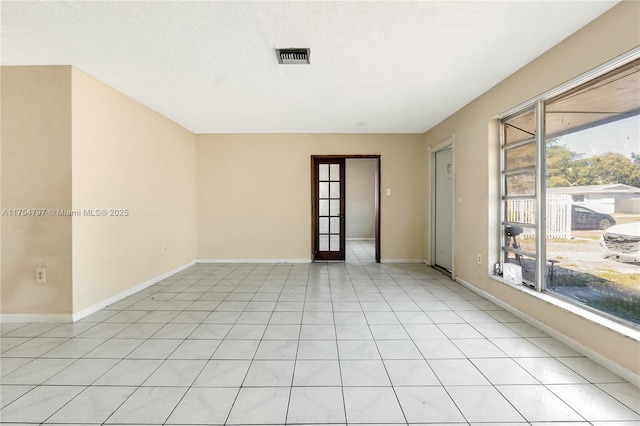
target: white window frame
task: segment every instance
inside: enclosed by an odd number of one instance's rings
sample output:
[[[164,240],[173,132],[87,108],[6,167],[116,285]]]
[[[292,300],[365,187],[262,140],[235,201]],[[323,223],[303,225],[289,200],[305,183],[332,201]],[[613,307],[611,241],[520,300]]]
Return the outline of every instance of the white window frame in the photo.
[[[640,46],[631,50],[575,78],[498,115],[500,130],[500,194],[500,225],[498,250],[500,250],[499,258],[501,266],[500,270],[503,270],[505,251],[514,251],[504,247],[505,238],[504,229],[507,224],[505,216],[505,195],[506,191],[504,174],[505,166],[504,122],[510,119],[529,112],[533,110],[535,118],[535,147],[536,151],[535,178],[535,239],[535,283],[529,283],[534,285],[536,291],[543,293],[546,289],[546,184],[546,144],[545,119],[545,102],[564,93],[640,58]],[[599,315],[600,311],[592,310]],[[604,312],[602,316],[608,316]]]

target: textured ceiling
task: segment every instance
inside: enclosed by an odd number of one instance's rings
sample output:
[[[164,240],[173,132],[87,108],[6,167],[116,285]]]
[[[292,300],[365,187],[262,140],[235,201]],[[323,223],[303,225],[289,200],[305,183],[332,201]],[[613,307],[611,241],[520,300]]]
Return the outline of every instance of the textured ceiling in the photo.
[[[424,132],[614,5],[616,1],[572,1],[518,1],[248,2],[108,2],[52,2],[1,1],[1,61],[3,65],[72,64],[196,133],[300,132],[305,133],[409,133]],[[275,47],[310,47],[311,65],[278,65],[274,51]]]

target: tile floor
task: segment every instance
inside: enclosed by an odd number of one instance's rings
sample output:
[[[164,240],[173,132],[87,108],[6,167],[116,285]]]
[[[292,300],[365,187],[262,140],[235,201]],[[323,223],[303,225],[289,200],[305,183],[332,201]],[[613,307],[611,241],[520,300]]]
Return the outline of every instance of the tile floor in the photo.
[[[640,390],[559,342],[424,265],[382,265],[373,263],[370,243],[351,242],[347,262],[304,265],[224,264],[199,264],[73,324],[2,324],[1,356],[0,423],[17,424],[276,425],[293,424],[478,425],[640,426]]]

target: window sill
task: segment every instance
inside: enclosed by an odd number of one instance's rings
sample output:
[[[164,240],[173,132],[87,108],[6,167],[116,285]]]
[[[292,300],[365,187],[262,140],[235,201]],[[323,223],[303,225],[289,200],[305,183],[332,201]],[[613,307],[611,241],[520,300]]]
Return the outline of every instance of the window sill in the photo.
[[[628,338],[640,342],[640,329],[630,325],[610,319],[591,310],[582,307],[578,305],[562,299],[547,292],[539,292],[531,288],[524,285],[514,285],[505,283],[501,277],[494,275],[490,275],[490,278],[504,285],[527,294],[528,295],[539,299],[558,308],[571,313]]]

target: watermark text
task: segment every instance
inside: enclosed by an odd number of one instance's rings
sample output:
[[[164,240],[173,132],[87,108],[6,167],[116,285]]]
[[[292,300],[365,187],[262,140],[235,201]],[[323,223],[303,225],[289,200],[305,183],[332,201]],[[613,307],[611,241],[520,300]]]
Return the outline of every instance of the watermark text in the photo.
[[[73,209],[51,208],[13,208],[11,209],[1,209],[1,216],[14,217],[45,217],[43,216],[54,217],[126,217],[130,215],[130,209],[94,209],[90,208],[86,209]]]

